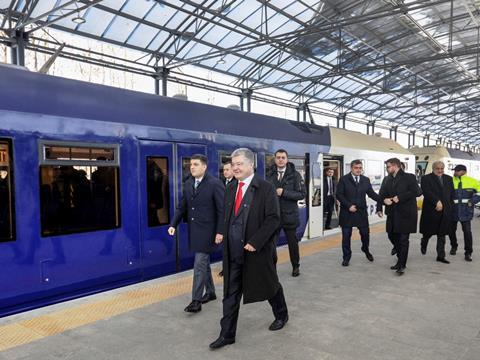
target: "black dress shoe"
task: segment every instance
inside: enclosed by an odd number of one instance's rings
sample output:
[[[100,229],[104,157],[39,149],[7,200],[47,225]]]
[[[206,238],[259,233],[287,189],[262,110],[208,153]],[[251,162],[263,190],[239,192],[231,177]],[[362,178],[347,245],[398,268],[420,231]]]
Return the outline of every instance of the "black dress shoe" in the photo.
[[[367,252],[365,254],[367,259],[371,262],[375,261],[374,260],[373,255],[371,253]]]
[[[457,248],[456,247],[452,247],[450,251],[450,255],[456,255]]]
[[[405,272],[405,267],[399,267],[396,271],[396,273],[400,276],[404,274]]]
[[[465,257],[465,261],[470,262],[472,262],[472,259],[470,254],[466,254]]]
[[[427,248],[426,243],[425,245],[422,238],[421,244],[421,248],[420,248],[422,256],[423,255],[425,255],[427,251]]]
[[[277,319],[269,326],[269,330],[274,331],[282,329],[288,321],[288,314],[285,319]]]
[[[221,277],[223,277],[223,270],[221,270],[218,275]]]
[[[296,268],[293,268],[292,272],[292,276],[294,277],[298,277],[300,274],[299,267],[294,267]]]
[[[443,263],[448,264],[451,262],[449,261],[444,258],[439,258],[437,257],[436,261],[439,262]]]
[[[325,230],[329,230],[333,228],[330,226],[325,226]]]
[[[201,304],[203,304],[199,301],[194,300],[183,310],[186,312],[196,313],[201,311]]]
[[[349,267],[349,261],[347,260],[343,260],[342,265],[343,266],[347,267],[348,265]]]
[[[218,349],[224,346],[235,343],[235,339],[230,338],[225,338],[222,336],[220,336],[220,337],[209,345],[209,348],[213,350]]]
[[[396,264],[392,266],[389,268],[392,270],[397,270],[401,267],[400,266],[399,264]]]
[[[397,251],[395,247],[393,249],[392,247],[391,254],[392,256],[397,254]]]
[[[208,301],[216,300],[217,298],[215,293],[208,293],[204,294],[201,300],[201,303],[204,304],[210,302]]]

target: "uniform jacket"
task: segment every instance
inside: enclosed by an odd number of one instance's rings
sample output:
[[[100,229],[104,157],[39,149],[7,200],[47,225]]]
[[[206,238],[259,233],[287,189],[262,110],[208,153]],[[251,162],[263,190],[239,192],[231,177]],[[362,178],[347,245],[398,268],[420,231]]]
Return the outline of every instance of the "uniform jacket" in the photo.
[[[454,198],[453,221],[470,221],[473,219],[474,211],[474,205],[480,201],[480,186],[479,182],[475,179],[471,177],[465,175],[461,177],[453,177],[454,189]],[[462,185],[460,188],[460,181]]]
[[[368,211],[366,199],[366,195],[377,202],[376,209],[377,212],[382,211],[382,205],[381,198],[373,189],[368,177],[361,175],[360,174],[358,186],[355,182],[351,173],[350,173],[341,177],[337,188],[336,197],[340,204],[339,225],[342,227],[366,227],[369,225],[368,218]],[[348,210],[352,205],[356,205],[357,211],[353,213]]]
[[[220,180],[207,173],[206,174],[195,191],[194,186],[195,179],[191,177],[184,183],[182,200],[177,207],[171,226],[176,227],[185,215],[187,217],[189,238],[189,246],[191,251],[209,253],[215,251],[216,247],[215,242],[215,234],[223,234],[223,216],[224,194],[225,189]]]

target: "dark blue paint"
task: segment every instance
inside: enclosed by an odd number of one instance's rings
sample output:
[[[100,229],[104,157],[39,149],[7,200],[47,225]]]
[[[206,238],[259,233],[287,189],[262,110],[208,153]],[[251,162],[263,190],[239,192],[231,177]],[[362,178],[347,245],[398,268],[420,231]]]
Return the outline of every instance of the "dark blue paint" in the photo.
[[[218,175],[218,155],[221,150],[229,152],[240,146],[248,147],[258,153],[258,173],[264,175],[264,154],[273,152],[280,147],[296,155],[310,153],[313,161],[319,152],[328,152],[330,141],[328,128],[304,126],[303,131],[291,122],[274,118],[85,83],[0,67],[0,138],[11,138],[13,142],[16,237],[15,241],[0,243],[0,316],[175,272],[178,260],[182,269],[190,268],[193,256],[187,251],[185,229],[181,230],[178,245],[166,233],[166,226],[149,229],[146,225],[145,156],[170,156],[169,165],[173,175],[174,149],[181,153],[206,151],[210,165],[209,170],[214,177]],[[121,227],[116,229],[50,237],[40,237],[39,174],[38,143],[40,139],[120,145],[120,193]],[[307,220],[307,214],[305,210],[302,214],[302,234]],[[174,193],[174,179],[170,177],[170,194]],[[174,210],[174,198],[170,202],[170,215]],[[213,257],[218,260],[221,256],[220,250]]]

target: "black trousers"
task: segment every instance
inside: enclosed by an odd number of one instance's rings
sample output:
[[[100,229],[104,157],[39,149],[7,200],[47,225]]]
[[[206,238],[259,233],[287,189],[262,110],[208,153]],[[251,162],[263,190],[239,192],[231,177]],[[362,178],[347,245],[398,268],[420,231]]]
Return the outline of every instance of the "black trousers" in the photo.
[[[327,196],[325,201],[324,208],[324,214],[326,218],[325,223],[325,228],[329,227],[331,226],[331,222],[335,201],[334,197],[330,195],[331,196]]]
[[[243,292],[242,276],[243,264],[239,264],[235,262],[229,262],[229,290],[223,300],[223,316],[220,322],[221,326],[221,331],[220,335],[228,339],[235,339],[237,326],[240,304]],[[274,297],[268,300],[272,308],[275,319],[285,319],[288,315],[287,307],[284,296],[283,289],[280,284],[280,287]]]
[[[391,233],[390,235],[389,233],[389,238],[393,240],[394,246],[397,251],[398,264],[402,267],[406,267],[407,260],[408,258],[409,242],[409,238],[410,234],[395,233]]]
[[[287,229],[283,228],[283,230],[285,234],[287,239],[290,259],[293,268],[297,268],[300,266],[299,261],[300,261],[299,252],[298,239],[296,233],[296,229]]]
[[[342,245],[343,259],[350,262],[352,252],[351,251],[351,239],[353,227],[342,227]],[[360,233],[362,245],[361,250],[366,253],[369,252],[369,227],[368,226],[364,227],[358,227]]]
[[[437,258],[442,259],[444,259],[446,255],[445,252],[445,247],[446,239],[445,235],[437,235],[437,243],[436,248],[437,254]],[[423,235],[422,240],[421,238],[421,243],[423,247],[427,248],[429,240],[430,239],[432,235]]]
[[[461,221],[462,230],[464,234],[464,243],[465,255],[471,255],[473,251],[473,237],[471,227],[471,221]],[[456,233],[458,222],[454,221],[451,225],[451,233],[449,234],[450,242],[452,248],[457,249],[458,247],[458,243]]]

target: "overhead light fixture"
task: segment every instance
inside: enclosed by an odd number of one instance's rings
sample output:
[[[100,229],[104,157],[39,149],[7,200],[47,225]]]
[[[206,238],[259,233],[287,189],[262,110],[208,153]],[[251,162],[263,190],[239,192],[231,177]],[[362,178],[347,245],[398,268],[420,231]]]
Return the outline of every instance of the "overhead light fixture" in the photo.
[[[74,18],[72,18],[72,22],[73,22],[77,24],[82,24],[86,22],[86,20],[82,17],[81,16],[79,12],[78,15]]]
[[[225,58],[224,57],[220,58],[218,61],[217,59],[217,64],[224,64],[227,62],[223,59]]]

